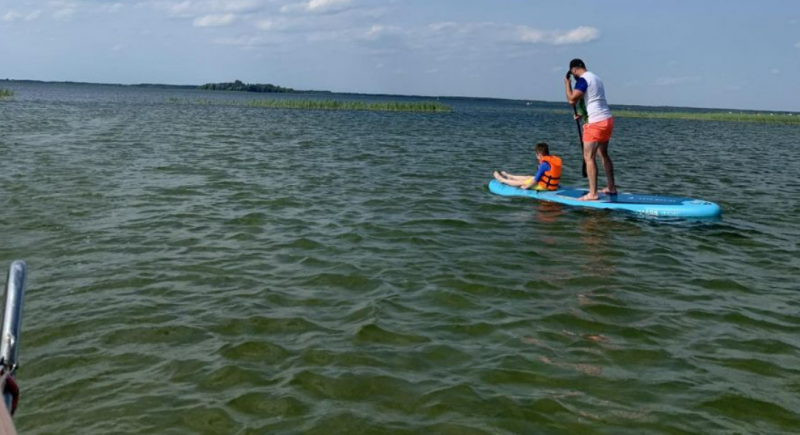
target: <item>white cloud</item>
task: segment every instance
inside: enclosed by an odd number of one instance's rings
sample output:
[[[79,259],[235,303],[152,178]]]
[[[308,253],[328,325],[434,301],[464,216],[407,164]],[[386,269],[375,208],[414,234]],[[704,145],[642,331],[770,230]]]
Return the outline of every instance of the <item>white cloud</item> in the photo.
[[[402,29],[395,26],[373,25],[369,30],[364,33],[364,38],[371,40],[375,40],[389,36],[398,36],[402,34]]]
[[[75,9],[71,7],[65,7],[54,12],[53,14],[53,18],[57,20],[67,20],[71,19],[75,12]]]
[[[660,77],[655,81],[655,85],[660,86],[674,86],[697,83],[701,81],[701,78],[696,76],[689,77]]]
[[[428,25],[428,29],[433,32],[439,32],[445,30],[452,29],[456,29],[458,28],[458,24],[454,22],[439,22],[441,23],[436,23]]]
[[[191,1],[188,1],[188,0],[181,3],[175,4],[170,7],[171,12],[176,14],[180,14],[185,13],[189,11],[191,7]]]
[[[5,14],[4,14],[2,18],[4,21],[11,22],[22,18],[23,16],[21,13],[14,10],[10,10]]]
[[[346,6],[350,5],[352,2],[352,0],[310,0],[305,8],[310,11],[321,10]]]
[[[282,7],[281,11],[285,13],[296,11],[301,11],[313,13],[329,13],[340,12],[350,8],[352,6],[353,0],[310,0],[306,2],[288,4]]]
[[[52,11],[52,17],[57,20],[70,20],[76,12],[79,6],[79,3],[68,1],[57,0],[46,2]]]
[[[185,18],[196,18],[211,15],[222,15],[231,13],[239,15],[244,14],[252,14],[260,11],[264,9],[269,1],[261,0],[207,0],[201,1],[189,0],[168,2],[158,1],[150,3],[153,8],[164,11],[170,14]]]
[[[260,36],[240,36],[242,37],[228,38],[219,38],[212,41],[216,44],[220,45],[238,47],[244,50],[251,50],[256,48],[273,47],[282,47],[282,40],[279,38],[268,38]]]
[[[256,25],[259,29],[266,30],[272,30],[277,28],[277,23],[273,20],[261,20],[263,21],[259,21]]]
[[[215,0],[206,2],[207,7],[211,10],[215,11],[239,13],[249,13],[261,10],[263,6],[261,2],[254,0]]]
[[[17,20],[32,21],[40,17],[41,13],[41,10],[37,10],[26,13],[14,10],[10,10],[2,16],[2,21],[12,22]]]
[[[600,34],[598,28],[581,26],[577,28],[563,33],[559,32],[555,32],[553,40],[553,45],[562,45],[581,44],[590,42],[599,38]]]
[[[223,14],[207,15],[200,17],[196,18],[193,22],[193,27],[218,27],[230,25],[232,23],[236,20],[236,15],[228,13],[230,14]]]
[[[110,13],[115,13],[121,10],[124,6],[122,3],[114,3],[112,4],[102,5],[99,10]]]
[[[574,29],[566,31],[549,31],[533,28],[526,26],[518,26],[518,31],[517,40],[520,42],[536,44],[563,45],[570,45],[587,43],[599,38],[600,34],[599,29],[592,27],[580,26]]]
[[[316,28],[310,23],[308,23],[301,19],[287,19],[283,17],[279,17],[275,19],[268,19],[259,21],[254,25],[259,29],[266,31],[276,32],[301,29],[305,27],[310,30]],[[316,27],[318,30],[319,26]]]

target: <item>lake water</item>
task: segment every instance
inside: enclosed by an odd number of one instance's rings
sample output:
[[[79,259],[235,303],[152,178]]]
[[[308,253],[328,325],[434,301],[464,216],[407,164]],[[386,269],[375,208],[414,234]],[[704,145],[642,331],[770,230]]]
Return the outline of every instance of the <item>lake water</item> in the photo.
[[[579,149],[572,117],[552,113],[563,104],[442,98],[455,112],[436,114],[274,110],[210,104],[175,104],[173,99],[251,100],[261,95],[90,86],[5,83],[17,96],[0,104],[0,259],[5,270],[12,259],[26,259],[29,269],[18,380],[23,394],[15,423],[23,434],[788,434],[800,429],[800,202],[798,128],[790,126],[618,118],[610,148],[621,190],[696,197],[720,203],[724,218],[709,222],[664,221],[494,196],[485,188],[494,168],[531,173],[536,165],[531,146],[545,140],[566,163],[563,184],[581,186]]]

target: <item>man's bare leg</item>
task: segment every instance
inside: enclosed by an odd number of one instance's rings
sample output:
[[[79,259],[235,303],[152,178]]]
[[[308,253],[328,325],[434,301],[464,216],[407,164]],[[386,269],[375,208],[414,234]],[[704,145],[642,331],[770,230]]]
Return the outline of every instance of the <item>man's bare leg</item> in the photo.
[[[599,143],[598,152],[603,162],[604,169],[607,179],[607,187],[601,190],[601,193],[612,194],[612,195],[617,194],[617,188],[615,183],[614,174],[614,169],[613,164],[608,153],[608,149],[609,141]]]
[[[584,159],[586,163],[587,175],[589,183],[589,192],[580,198],[581,201],[587,201],[598,200],[599,196],[597,190],[597,167],[595,159],[599,144],[598,142],[586,142],[584,145]]]

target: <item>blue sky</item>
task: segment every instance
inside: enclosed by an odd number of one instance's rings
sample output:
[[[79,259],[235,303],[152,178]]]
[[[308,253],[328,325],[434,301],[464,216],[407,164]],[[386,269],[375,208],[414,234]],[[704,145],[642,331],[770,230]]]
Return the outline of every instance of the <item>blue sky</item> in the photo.
[[[499,0],[108,0],[0,0],[0,78],[128,83],[200,84],[238,79],[255,83],[270,83],[300,89],[319,89],[348,92],[470,96],[563,101],[562,79],[570,59],[578,56],[604,80],[610,103],[800,111],[800,0],[725,1],[711,0],[595,0],[591,1]]]

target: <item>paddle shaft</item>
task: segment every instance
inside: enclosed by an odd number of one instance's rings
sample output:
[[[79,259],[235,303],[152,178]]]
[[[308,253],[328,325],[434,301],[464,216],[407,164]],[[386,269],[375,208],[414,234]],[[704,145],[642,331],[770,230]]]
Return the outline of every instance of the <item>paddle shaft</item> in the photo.
[[[586,163],[585,159],[583,157],[584,152],[584,148],[582,136],[582,130],[580,120],[576,119],[576,123],[578,131],[580,147],[581,147],[581,156],[583,160],[582,165],[582,172],[583,178],[587,178],[587,174]],[[576,105],[573,105],[573,110],[576,117],[578,114]]]

